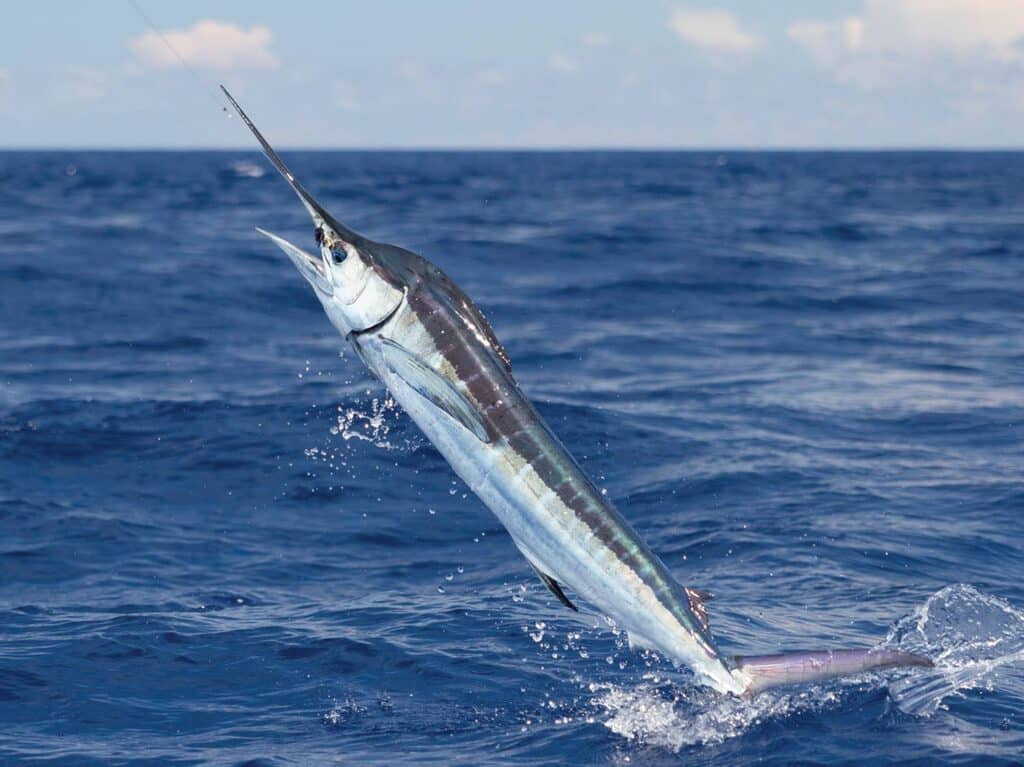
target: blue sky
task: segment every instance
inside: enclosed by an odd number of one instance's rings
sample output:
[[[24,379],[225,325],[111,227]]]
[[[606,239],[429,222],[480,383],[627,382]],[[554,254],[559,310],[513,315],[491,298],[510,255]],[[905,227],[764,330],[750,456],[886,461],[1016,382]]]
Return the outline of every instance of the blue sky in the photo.
[[[227,84],[274,143],[291,147],[1017,147],[1024,136],[1024,0],[812,0],[711,2],[533,2],[209,2],[136,0],[158,29],[192,65],[185,70],[127,0],[93,3],[57,2],[6,4],[0,38],[0,147],[249,147],[251,139],[221,111],[215,83]]]

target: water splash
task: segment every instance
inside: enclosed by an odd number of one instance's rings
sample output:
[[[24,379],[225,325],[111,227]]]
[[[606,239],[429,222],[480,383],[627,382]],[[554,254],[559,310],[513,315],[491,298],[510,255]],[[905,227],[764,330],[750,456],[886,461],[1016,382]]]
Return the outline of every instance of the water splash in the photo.
[[[382,398],[372,398],[368,411],[356,406],[339,406],[336,423],[330,430],[332,435],[342,437],[346,442],[355,439],[369,442],[379,448],[390,450],[414,450],[421,444],[415,440],[406,438],[402,443],[396,444],[389,439],[392,429],[402,412],[395,400],[389,396]]]
[[[767,721],[776,720],[837,705],[842,697],[839,690],[814,686],[785,693],[774,691],[765,692],[750,700],[715,694],[704,688],[692,687],[680,688],[675,681],[652,675],[645,675],[645,682],[630,688],[608,683],[590,684],[590,691],[597,694],[593,701],[601,720],[609,730],[631,742],[677,752],[684,747],[720,743],[743,734]]]
[[[630,649],[628,635],[606,619],[597,619],[589,630],[569,632],[562,641],[549,632],[533,633],[534,626],[523,626],[543,652],[561,649],[566,657],[577,656],[586,664],[594,649],[612,639],[610,653],[598,652],[587,670],[573,676],[582,694],[564,720],[598,722],[633,746],[650,747],[676,752],[686,747],[712,745],[741,736],[765,723],[841,705],[844,694],[843,686],[834,682],[791,689],[766,691],[749,700],[718,694],[705,687],[694,685],[692,674],[672,668],[657,651]],[[623,671],[633,678],[632,682],[622,682]]]
[[[328,482],[327,490],[331,492],[343,490],[348,481],[357,477],[358,450],[354,449],[352,440],[369,443],[379,449],[397,452],[415,452],[425,443],[422,438],[405,436],[398,438],[405,430],[402,423],[403,412],[394,399],[389,397],[379,398],[375,397],[366,402],[357,399],[350,405],[338,405],[335,419],[329,430],[330,434],[320,445],[306,448],[303,454],[316,465],[306,473],[309,478],[320,477]],[[311,410],[306,412],[307,417],[313,415]]]
[[[945,706],[944,701],[951,696],[982,687],[992,690],[995,673],[1001,667],[1024,662],[1024,612],[998,597],[982,593],[970,585],[960,584],[944,588],[929,598],[925,604],[895,624],[883,644],[932,657],[937,667],[925,673],[912,674],[896,680],[889,685],[890,694],[901,712],[928,717]]]
[[[337,728],[348,724],[367,712],[367,708],[361,705],[351,698],[347,698],[342,701],[335,701],[334,705],[329,711],[322,715],[322,723],[328,727]]]
[[[938,710],[949,696],[981,686],[991,687],[992,675],[1002,666],[1024,662],[1024,613],[1005,601],[965,585],[953,585],[936,592],[924,604],[897,622],[879,646],[927,655],[937,663],[934,670],[917,669],[868,674],[804,687],[766,691],[749,700],[714,694],[706,688],[680,684],[678,677],[660,672],[646,672],[638,684],[626,685],[605,680],[588,684],[595,719],[631,743],[676,751],[686,747],[719,743],[742,735],[766,722],[840,706],[852,684],[882,688],[895,673],[901,676],[888,683],[889,694],[902,712],[927,716]]]

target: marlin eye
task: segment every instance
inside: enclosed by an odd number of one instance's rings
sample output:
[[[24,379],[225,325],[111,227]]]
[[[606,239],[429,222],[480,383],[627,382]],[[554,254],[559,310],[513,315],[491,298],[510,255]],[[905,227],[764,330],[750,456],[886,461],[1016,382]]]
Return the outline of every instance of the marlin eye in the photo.
[[[336,251],[332,251],[332,259],[335,264],[341,264],[345,258],[345,254],[340,254]]]

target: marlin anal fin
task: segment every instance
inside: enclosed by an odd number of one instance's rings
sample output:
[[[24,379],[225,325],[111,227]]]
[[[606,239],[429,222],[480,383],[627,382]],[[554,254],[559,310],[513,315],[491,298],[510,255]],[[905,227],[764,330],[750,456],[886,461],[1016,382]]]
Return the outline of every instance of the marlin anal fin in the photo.
[[[810,683],[833,678],[856,675],[870,671],[901,667],[933,667],[933,662],[925,657],[901,651],[881,649],[847,649],[843,650],[808,651],[762,656],[737,656],[734,660],[736,668],[749,679],[744,695],[752,695],[763,690],[775,687]]]
[[[534,569],[542,581],[561,603],[575,612],[579,612],[579,609],[565,594],[559,583],[552,577],[546,574],[534,566]]]
[[[403,382],[474,434],[481,442],[489,443],[491,438],[482,416],[478,409],[451,381],[429,365],[423,358],[392,340],[382,339],[383,355],[389,369]]]
[[[713,599],[713,595],[710,591],[685,587],[684,588],[691,610],[697,618],[706,632],[710,633],[710,628],[707,608],[705,603]]]

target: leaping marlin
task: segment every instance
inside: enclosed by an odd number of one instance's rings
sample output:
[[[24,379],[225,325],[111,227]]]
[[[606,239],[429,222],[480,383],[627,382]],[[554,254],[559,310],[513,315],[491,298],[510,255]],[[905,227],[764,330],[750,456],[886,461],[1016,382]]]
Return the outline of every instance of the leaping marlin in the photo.
[[[748,696],[770,687],[814,681],[896,666],[932,666],[927,658],[891,650],[855,649],[730,658],[719,652],[709,629],[704,592],[682,586],[567,452],[517,384],[507,354],[479,309],[440,269],[420,256],[396,246],[373,241],[340,224],[302,187],[227,90],[223,92],[259,142],[266,156],[292,187],[313,220],[319,255],[311,254],[275,235],[258,229],[285,252],[312,287],[330,320],[463,480],[505,526],[515,544],[562,605],[577,611],[566,590],[584,599],[628,632],[631,644],[652,649],[691,669],[701,682],[723,693]]]

